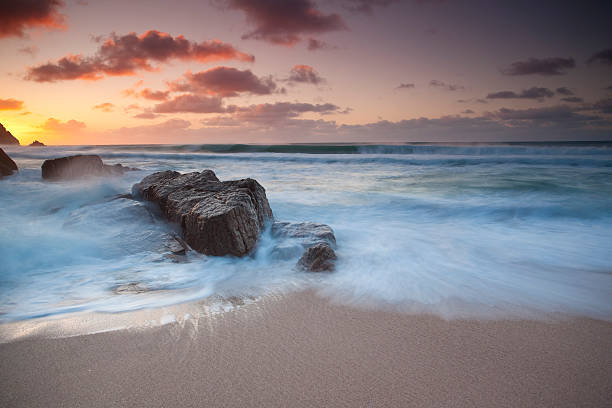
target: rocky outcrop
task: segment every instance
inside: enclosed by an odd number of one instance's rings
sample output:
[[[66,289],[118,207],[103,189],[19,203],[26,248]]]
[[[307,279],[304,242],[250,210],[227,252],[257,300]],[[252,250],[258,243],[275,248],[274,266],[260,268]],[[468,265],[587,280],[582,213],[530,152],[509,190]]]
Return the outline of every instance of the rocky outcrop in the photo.
[[[278,238],[285,238],[285,241],[273,249],[276,253],[281,255],[296,256],[302,253],[301,257],[297,265],[301,269],[313,272],[332,271],[334,268],[336,240],[332,228],[327,225],[323,224],[308,222],[295,223],[283,222],[275,222],[272,226],[271,231],[272,235]]]
[[[306,249],[304,253],[298,262],[298,266],[305,270],[313,272],[333,271],[335,266],[334,262],[336,259],[336,255],[333,249],[327,244],[323,243],[319,243]]]
[[[46,160],[41,167],[42,171],[42,178],[55,180],[68,179],[75,179],[93,176],[118,176],[123,175],[126,171],[137,170],[119,164],[113,165],[108,165],[104,164],[99,156],[95,155],[78,155],[54,159]]]
[[[37,140],[36,140],[27,146],[32,147],[45,147],[46,145],[44,143],[40,142]]]
[[[183,238],[192,249],[208,255],[221,256],[227,255],[244,256],[250,253],[256,246],[259,236],[267,221],[272,220],[273,216],[263,188],[257,181],[249,178],[240,180],[220,182],[212,170],[183,174],[173,171],[158,172],[146,177],[132,187],[132,193],[135,197],[157,203],[162,213],[167,219],[180,225],[183,232]]]
[[[13,174],[13,172],[18,171],[18,168],[15,162],[0,148],[0,178]]]
[[[12,135],[10,131],[8,131],[0,122],[0,145],[18,145],[20,144],[18,140]]]

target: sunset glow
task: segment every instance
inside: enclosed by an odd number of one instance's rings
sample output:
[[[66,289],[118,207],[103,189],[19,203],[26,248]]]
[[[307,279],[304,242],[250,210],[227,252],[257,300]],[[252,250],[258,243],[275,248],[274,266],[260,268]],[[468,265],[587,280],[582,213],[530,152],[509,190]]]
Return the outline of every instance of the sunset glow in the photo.
[[[3,61],[0,101],[1,122],[25,145],[36,139],[55,144],[368,142],[377,143],[420,141],[610,140],[612,103],[610,6],[564,2],[524,3],[530,13],[518,13],[519,7],[496,2],[404,1],[349,0],[330,2],[303,0],[281,1],[156,1],[150,2],[40,0],[13,4],[0,19],[0,55]]]

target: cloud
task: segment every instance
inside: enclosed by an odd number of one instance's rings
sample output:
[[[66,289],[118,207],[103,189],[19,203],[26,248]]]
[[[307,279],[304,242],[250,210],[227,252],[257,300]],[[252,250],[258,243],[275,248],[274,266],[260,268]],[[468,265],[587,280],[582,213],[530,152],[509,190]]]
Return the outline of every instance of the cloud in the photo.
[[[312,66],[306,65],[295,65],[291,70],[288,82],[293,83],[307,83],[317,85],[322,84],[326,82],[326,80],[320,76],[316,70]]]
[[[11,98],[7,98],[9,99],[0,99],[0,110],[19,110],[23,109],[23,101],[21,101]]]
[[[572,96],[570,97],[565,97],[560,99],[563,101],[573,103],[579,103],[584,102],[584,99],[580,97]]]
[[[39,50],[37,46],[33,45],[29,46],[25,46],[17,50],[20,53],[29,55],[33,57],[34,56],[38,53]]]
[[[428,86],[444,89],[449,91],[453,91],[464,90],[465,88],[464,86],[455,84],[448,84],[438,80],[431,80]]]
[[[245,122],[271,124],[275,124],[296,118],[305,113],[314,113],[323,114],[338,113],[341,109],[332,103],[319,104],[301,103],[277,102],[275,103],[268,103],[253,105],[242,107],[232,105],[227,108],[226,112],[231,114],[234,119]]]
[[[50,29],[60,29],[65,27],[63,17],[58,10],[63,5],[63,1],[59,0],[15,0],[11,1],[3,2],[0,17],[0,38],[12,36],[22,37],[26,36],[24,30],[35,27],[42,27]]]
[[[323,41],[312,38],[309,38],[308,41],[307,49],[310,51],[321,50],[328,50],[337,49],[337,47],[329,44]]]
[[[346,25],[338,14],[325,14],[318,10],[316,4],[310,0],[228,0],[227,3],[230,8],[241,10],[245,13],[248,24],[254,26],[253,30],[244,34],[242,39],[253,39],[266,41],[271,43],[291,46],[302,40],[302,34],[316,34],[346,29]]]
[[[170,90],[178,92],[206,93],[210,95],[225,97],[230,97],[237,96],[242,93],[247,93],[257,95],[269,95],[277,90],[276,83],[269,77],[258,77],[249,70],[239,70],[231,67],[219,66],[205,71],[201,71],[194,74],[187,72],[182,80],[176,81],[170,84]]]
[[[92,109],[95,110],[99,110],[103,112],[112,112],[115,105],[109,102],[106,102],[101,104],[93,106]]]
[[[605,88],[603,88],[605,89],[603,90],[612,91],[612,85],[609,86]]]
[[[121,36],[113,33],[100,46],[96,54],[91,57],[84,57],[80,55],[68,55],[56,61],[29,68],[25,79],[40,82],[52,82],[62,80],[84,79],[95,80],[108,76],[132,75],[140,71],[151,71],[157,69],[153,64],[160,64],[175,60],[206,62],[232,59],[252,62],[254,57],[239,51],[229,44],[216,40],[204,41],[199,43],[187,40],[181,35],[174,37],[167,33],[151,30],[141,35],[134,33]]]
[[[461,112],[463,114],[472,114],[476,113],[474,111],[470,109],[467,109]]]
[[[129,96],[138,97],[150,100],[159,101],[164,101],[168,99],[170,92],[168,91],[155,91],[149,88],[147,88],[140,90],[135,89],[140,85],[135,85],[137,86],[122,91],[123,96]]]
[[[557,94],[563,95],[566,96],[573,96],[574,94],[574,92],[568,88],[566,87],[560,87],[556,89]]]
[[[413,89],[415,88],[415,84],[413,83],[401,83],[394,89]]]
[[[86,124],[83,122],[74,120],[70,120],[65,122],[61,122],[61,121],[54,118],[50,118],[40,126],[42,129],[53,132],[57,132],[59,133],[64,132],[68,133],[78,131],[86,128]]]
[[[144,111],[144,112],[137,114],[133,116],[134,118],[143,119],[154,119],[161,116],[150,111]]]
[[[503,121],[505,125],[511,126],[532,127],[585,127],[602,121],[601,117],[594,115],[586,115],[579,112],[579,110],[566,105],[559,105],[557,106],[538,108],[516,109],[502,108],[497,111],[487,113],[485,116]]]
[[[601,113],[610,114],[612,114],[612,98],[606,98],[608,99],[603,99],[593,104],[590,108]]]
[[[518,94],[512,91],[501,91],[488,94],[486,98],[489,99],[540,99],[549,98],[554,96],[554,92],[547,88],[541,87],[534,87],[527,89],[523,90]]]
[[[348,10],[352,12],[368,14],[369,15],[373,14],[373,7],[386,7],[394,3],[397,3],[401,0],[345,0],[344,7]]]
[[[530,58],[524,61],[518,61],[513,63],[507,68],[501,70],[502,74],[514,76],[527,75],[540,75],[545,76],[564,75],[567,69],[575,68],[576,64],[573,58],[550,57],[552,58],[544,58],[540,59],[536,58]]]
[[[222,99],[214,96],[210,97],[202,95],[188,94],[177,96],[170,100],[156,105],[153,109],[153,113],[177,113],[181,112],[186,113],[220,113],[224,111],[222,104]]]
[[[599,63],[603,64],[610,65],[612,66],[612,48],[610,49],[605,49],[596,53],[589,58],[587,62],[590,63]]]

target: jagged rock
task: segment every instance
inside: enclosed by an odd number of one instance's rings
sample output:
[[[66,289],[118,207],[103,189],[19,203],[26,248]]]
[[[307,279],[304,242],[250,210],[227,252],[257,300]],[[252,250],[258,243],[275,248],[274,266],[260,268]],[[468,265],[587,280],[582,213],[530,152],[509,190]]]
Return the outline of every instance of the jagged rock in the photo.
[[[0,178],[10,175],[14,172],[19,170],[15,162],[0,148]]]
[[[0,122],[0,145],[18,145],[20,144],[18,140],[12,135],[10,131],[8,131]]]
[[[45,147],[46,145],[44,143],[40,142],[37,140],[36,140],[27,146],[32,147]]]
[[[183,174],[173,171],[158,172],[146,177],[132,187],[132,192],[135,197],[157,203],[162,213],[167,219],[180,225],[186,242],[195,250],[208,255],[221,256],[228,255],[245,256],[254,249],[261,231],[268,220],[272,220],[273,216],[263,188],[258,182],[249,178],[240,180],[220,182],[212,170]]]
[[[46,160],[41,167],[43,179],[75,179],[92,176],[117,176],[122,175],[127,171],[136,170],[131,168],[120,165],[122,164],[110,165],[105,165],[99,156],[95,155],[78,155]]]
[[[290,239],[276,246],[273,251],[279,256],[288,258],[299,255],[303,250],[302,256],[298,262],[298,267],[305,270],[316,272],[325,270],[329,271],[333,270],[336,257],[334,250],[336,246],[336,240],[333,230],[328,225],[310,222],[291,223],[287,222],[276,222],[272,225],[271,232],[274,237],[286,238]]]
[[[291,223],[289,222],[275,222],[272,226],[271,231],[274,236],[289,238],[296,238],[306,247],[312,246],[318,243],[324,243],[326,242],[334,248],[336,244],[336,240],[332,228],[327,225],[318,223],[308,222]]]
[[[334,262],[336,258],[336,254],[329,244],[325,243],[319,243],[307,249],[306,250],[298,262],[298,266],[307,271],[316,272],[329,271],[333,271],[334,267],[335,267]]]

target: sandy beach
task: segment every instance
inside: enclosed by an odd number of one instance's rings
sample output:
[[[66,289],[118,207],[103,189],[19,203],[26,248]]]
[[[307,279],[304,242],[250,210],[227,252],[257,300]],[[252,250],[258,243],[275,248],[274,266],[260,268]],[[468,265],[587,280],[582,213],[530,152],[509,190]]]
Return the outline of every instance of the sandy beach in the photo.
[[[607,404],[612,393],[612,323],[590,319],[562,318],[547,321],[505,320],[490,321],[460,320],[446,321],[434,316],[401,314],[387,311],[358,309],[333,304],[311,292],[302,292],[275,299],[264,299],[228,312],[153,328],[124,330],[62,338],[47,338],[38,335],[0,345],[0,407],[96,407],[121,406],[144,407],[344,406],[485,407],[601,407]]]

